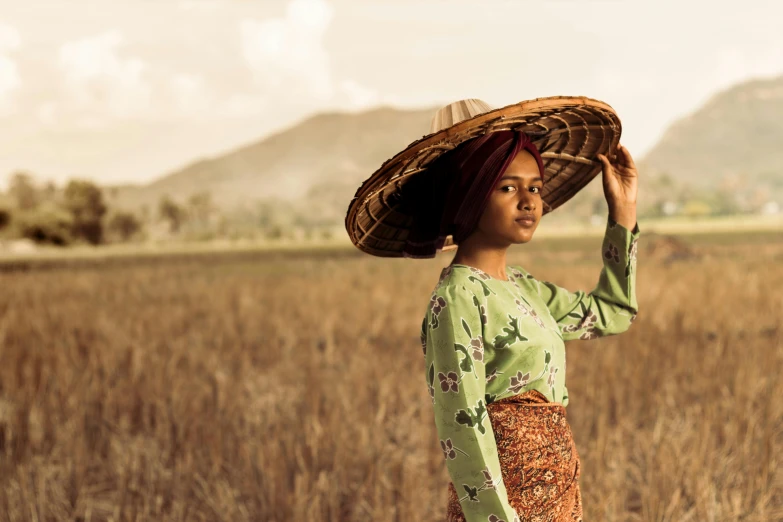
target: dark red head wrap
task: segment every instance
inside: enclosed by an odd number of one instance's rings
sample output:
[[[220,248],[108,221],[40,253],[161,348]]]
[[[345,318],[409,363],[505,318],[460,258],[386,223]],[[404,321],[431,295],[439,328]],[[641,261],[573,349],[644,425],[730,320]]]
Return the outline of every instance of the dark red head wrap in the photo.
[[[403,206],[416,217],[402,252],[405,258],[432,258],[443,245],[447,236],[452,234],[454,243],[459,244],[474,231],[488,202],[491,192],[519,151],[525,149],[533,155],[537,162],[543,180],[544,168],[540,154],[528,135],[520,131],[505,130],[489,133],[467,141],[440,156],[424,171],[415,175],[402,188],[400,196]]]

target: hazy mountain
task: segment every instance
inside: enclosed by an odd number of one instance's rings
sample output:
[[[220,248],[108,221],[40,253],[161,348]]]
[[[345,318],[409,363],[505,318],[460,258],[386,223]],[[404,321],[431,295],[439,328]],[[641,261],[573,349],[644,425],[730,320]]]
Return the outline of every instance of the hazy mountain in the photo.
[[[431,118],[436,108],[416,110],[401,110],[384,107],[360,113],[321,113],[287,129],[218,157],[200,160],[145,186],[133,188],[123,187],[117,191],[117,202],[123,206],[135,207],[143,203],[155,204],[164,193],[184,201],[189,195],[209,189],[217,206],[225,208],[261,199],[276,198],[292,201],[301,200],[318,187],[339,187],[338,192],[350,192],[342,202],[345,207],[363,180],[405,146],[429,132]],[[334,200],[332,191],[327,196]]]
[[[283,205],[296,210],[300,221],[331,221],[339,223],[344,217],[348,203],[363,180],[388,159],[410,143],[428,133],[434,108],[418,110],[381,108],[359,113],[325,113],[316,115],[273,135],[218,157],[203,159],[141,187],[116,187],[112,190],[114,203],[128,208],[148,203],[153,208],[165,193],[183,202],[190,194],[208,190],[218,206],[226,210],[235,209],[263,200],[277,200],[276,206]],[[640,204],[661,201],[695,190],[699,193],[732,179],[741,190],[761,188],[774,195],[783,194],[783,77],[773,79],[749,81],[717,93],[702,106],[672,124],[660,140],[644,158],[636,158],[642,175]],[[591,183],[569,203],[570,214],[584,216],[601,210],[602,188],[600,178]],[[682,188],[685,184],[692,186],[688,192]]]
[[[674,179],[686,181],[694,187],[702,189],[712,187],[723,179],[751,180],[779,186],[783,186],[783,76],[775,78],[755,80],[741,83],[715,94],[701,107],[673,123],[640,163],[652,175],[667,173]]]

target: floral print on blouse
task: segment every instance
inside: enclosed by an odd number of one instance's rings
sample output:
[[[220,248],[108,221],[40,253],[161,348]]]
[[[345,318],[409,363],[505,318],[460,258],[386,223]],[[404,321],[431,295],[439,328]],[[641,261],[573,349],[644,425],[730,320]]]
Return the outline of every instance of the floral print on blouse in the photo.
[[[485,408],[494,401],[532,389],[540,391],[551,401],[567,405],[569,400],[565,377],[566,372],[565,341],[615,335],[627,331],[638,313],[635,285],[637,243],[640,232],[638,222],[631,232],[609,216],[601,249],[603,265],[596,287],[590,292],[568,290],[546,281],[540,281],[520,266],[506,266],[507,280],[497,279],[475,267],[453,264],[443,269],[422,322],[421,338],[427,387],[433,406],[438,437],[449,474],[460,495],[460,503],[468,522],[499,520],[512,522],[520,520],[508,502],[501,474],[495,439]]]

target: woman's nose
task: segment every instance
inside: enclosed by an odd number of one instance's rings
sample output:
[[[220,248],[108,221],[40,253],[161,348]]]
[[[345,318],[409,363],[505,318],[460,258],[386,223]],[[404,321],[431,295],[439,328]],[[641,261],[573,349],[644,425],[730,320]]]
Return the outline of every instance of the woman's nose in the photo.
[[[535,204],[532,195],[528,196],[523,196],[520,201],[518,205],[519,207],[531,210],[535,209]]]

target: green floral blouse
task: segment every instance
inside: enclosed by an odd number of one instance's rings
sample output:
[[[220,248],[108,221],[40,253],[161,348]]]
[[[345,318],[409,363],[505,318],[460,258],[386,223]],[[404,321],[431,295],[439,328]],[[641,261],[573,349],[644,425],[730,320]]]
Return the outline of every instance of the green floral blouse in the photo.
[[[550,282],[538,280],[520,266],[506,266],[507,280],[497,279],[474,267],[454,263],[442,270],[422,323],[421,340],[425,362],[426,381],[434,409],[435,423],[449,474],[460,496],[460,502],[467,522],[512,522],[519,519],[508,501],[500,470],[495,439],[485,407],[494,401],[532,389],[540,391],[551,401],[567,405],[569,400],[565,382],[566,366],[564,341],[614,335],[626,331],[636,317],[638,309],[635,287],[637,241],[640,231],[637,223],[632,232],[608,217],[602,248],[603,267],[596,287],[590,293],[569,291]]]

